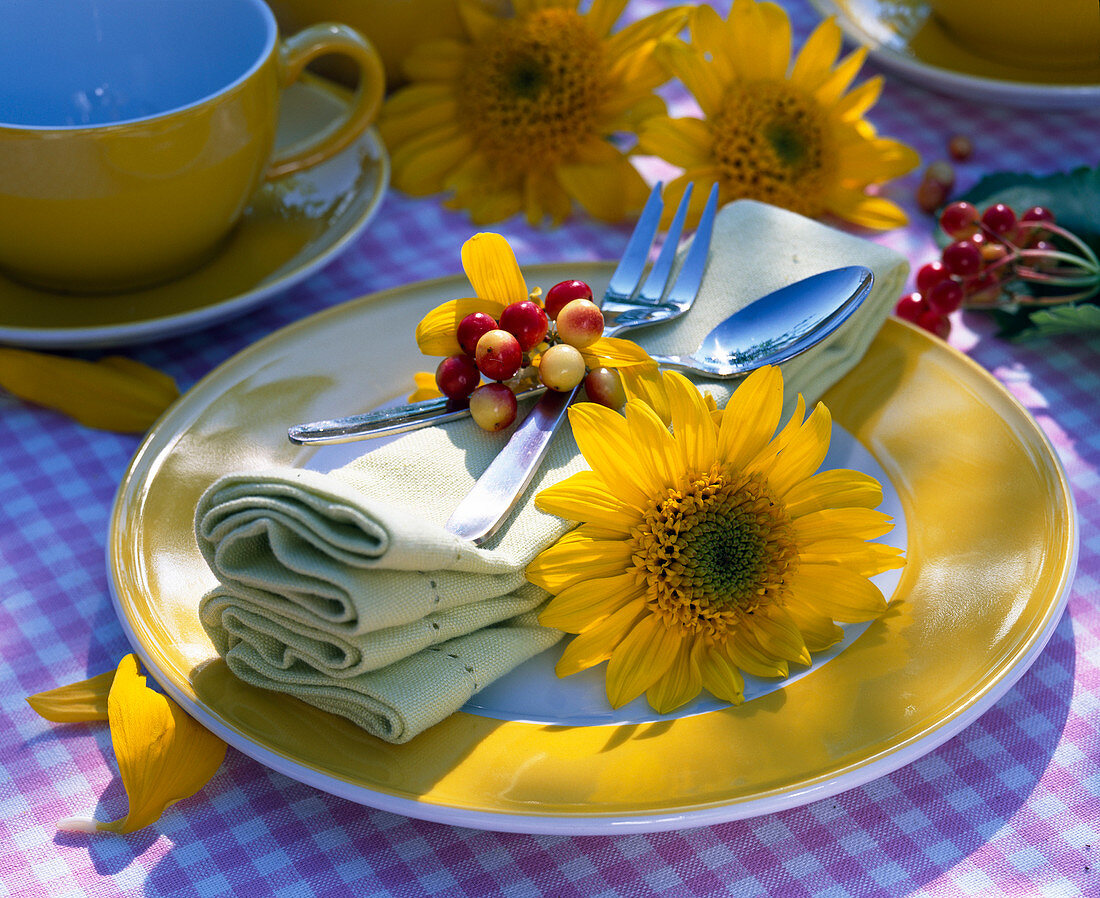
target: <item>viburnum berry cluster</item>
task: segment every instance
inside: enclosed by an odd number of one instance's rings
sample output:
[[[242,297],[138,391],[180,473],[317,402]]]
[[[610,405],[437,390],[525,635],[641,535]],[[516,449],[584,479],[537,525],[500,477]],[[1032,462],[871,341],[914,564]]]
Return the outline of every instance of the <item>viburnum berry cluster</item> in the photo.
[[[1100,263],[1092,249],[1075,235],[1056,224],[1052,211],[1037,205],[1019,214],[1005,203],[993,203],[981,211],[971,203],[960,201],[946,205],[939,217],[939,225],[952,242],[943,248],[940,259],[926,264],[917,271],[915,281],[916,291],[902,297],[895,308],[896,315],[946,339],[952,326],[948,316],[964,305],[970,308],[988,308],[1027,304],[1036,305],[1071,302],[1094,295],[1100,287]],[[1024,283],[1062,290],[1058,294],[1046,296],[1022,290]]]
[[[543,305],[532,298],[507,305],[497,319],[484,312],[469,313],[458,323],[455,336],[463,352],[442,359],[434,375],[439,390],[452,401],[468,401],[471,414],[478,425],[489,432],[503,429],[513,422],[518,411],[516,393],[539,382],[551,390],[567,392],[583,382],[589,399],[618,409],[626,400],[620,377],[613,369],[602,367],[589,369],[581,351],[596,342],[604,332],[604,319],[588,284],[579,280],[565,280],[548,289]]]

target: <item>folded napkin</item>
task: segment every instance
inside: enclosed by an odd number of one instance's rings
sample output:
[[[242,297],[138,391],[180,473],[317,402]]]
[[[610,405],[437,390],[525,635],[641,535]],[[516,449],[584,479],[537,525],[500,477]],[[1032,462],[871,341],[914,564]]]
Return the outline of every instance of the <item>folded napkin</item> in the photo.
[[[586,467],[567,428],[557,435],[534,483],[499,534],[480,549],[446,532],[445,521],[500,448],[501,436],[488,436],[468,420],[413,432],[364,455],[329,474],[295,469],[235,472],[216,481],[201,498],[196,515],[197,543],[220,584],[200,601],[200,618],[216,649],[239,678],[264,688],[278,690],[348,718],[385,741],[404,742],[461,707],[476,691],[561,639],[561,632],[537,625],[537,611],[548,595],[523,579],[525,564],[571,528],[567,522],[533,508],[536,492]],[[691,312],[680,321],[636,332],[632,338],[653,353],[690,353],[715,324],[749,302],[796,279],[839,266],[864,263],[875,272],[875,287],[861,309],[825,343],[783,366],[790,399],[801,391],[811,403],[859,361],[900,293],[909,267],[899,253],[786,211],[748,200],[726,206],[717,217],[705,282]],[[735,383],[698,380],[723,405]]]

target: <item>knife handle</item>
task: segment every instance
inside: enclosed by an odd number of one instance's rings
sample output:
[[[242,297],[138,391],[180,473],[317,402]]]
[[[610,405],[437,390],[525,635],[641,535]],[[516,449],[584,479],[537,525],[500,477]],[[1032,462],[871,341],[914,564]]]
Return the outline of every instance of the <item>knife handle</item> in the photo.
[[[568,392],[547,391],[515,430],[508,441],[457,507],[445,527],[450,532],[479,546],[496,532],[523,495],[538,469],[556,432],[565,418],[570,403],[579,390],[579,386]]]

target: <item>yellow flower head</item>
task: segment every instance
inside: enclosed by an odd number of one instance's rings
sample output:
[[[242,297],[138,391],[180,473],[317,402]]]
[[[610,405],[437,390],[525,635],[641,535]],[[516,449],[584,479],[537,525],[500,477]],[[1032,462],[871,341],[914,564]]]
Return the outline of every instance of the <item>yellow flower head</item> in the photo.
[[[669,184],[669,195],[675,200],[688,182],[719,183],[721,204],[744,197],[770,203],[817,219],[828,214],[864,227],[886,229],[906,224],[906,215],[893,201],[867,194],[867,188],[904,174],[920,164],[916,152],[904,144],[877,136],[872,126],[862,118],[881,93],[882,79],[877,76],[848,91],[864,60],[866,50],[861,47],[837,63],[842,31],[832,18],[824,21],[811,35],[791,66],[791,27],[784,9],[772,3],[736,0],[726,21],[707,5],[696,8],[691,24],[691,43],[667,40],[658,49],[657,58],[692,92],[703,114],[703,119],[658,116],[646,122],[639,133],[639,149],[684,169],[684,174]],[[696,218],[703,205],[700,201],[692,211]]]
[[[479,0],[457,0],[467,39],[429,41],[416,48],[404,62],[410,84],[389,97],[378,125],[392,157],[393,184],[416,197],[447,191],[451,208],[467,209],[476,224],[500,221],[522,211],[533,226],[549,218],[555,225],[569,216],[574,200],[598,220],[617,221],[642,207],[649,190],[624,153],[609,140],[615,133],[633,131],[639,118],[664,111],[664,104],[652,91],[669,77],[652,56],[657,41],[681,28],[687,17],[682,7],[662,11],[611,34],[612,28],[625,6],[625,0],[594,0],[586,14],[579,13],[577,0],[514,0],[512,16],[491,15]]]
[[[783,390],[780,370],[769,366],[747,376],[720,415],[684,376],[668,371],[662,377],[671,430],[637,390],[631,390],[624,416],[589,402],[572,407],[569,417],[577,443],[591,468],[538,493],[536,507],[582,524],[530,562],[526,577],[555,595],[539,620],[577,635],[565,649],[556,669],[562,677],[607,661],[607,695],[615,708],[646,692],[649,703],[662,714],[690,701],[704,688],[722,700],[743,701],[743,672],[766,677],[786,677],[791,663],[810,664],[810,654],[839,641],[843,631],[834,623],[871,620],[886,608],[882,593],[868,577],[903,564],[897,549],[868,541],[890,531],[891,519],[875,510],[883,494],[874,478],[853,470],[818,471],[828,448],[831,418],[821,403],[805,421],[801,396],[795,416],[779,431]]]

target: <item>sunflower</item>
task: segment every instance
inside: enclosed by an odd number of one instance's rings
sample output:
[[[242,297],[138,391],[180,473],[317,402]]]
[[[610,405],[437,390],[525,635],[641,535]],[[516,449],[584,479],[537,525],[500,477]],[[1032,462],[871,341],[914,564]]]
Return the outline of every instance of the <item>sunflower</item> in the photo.
[[[867,52],[861,47],[836,64],[841,44],[841,29],[829,18],[811,34],[791,67],[791,27],[785,11],[775,4],[736,0],[726,21],[708,6],[697,7],[690,24],[691,43],[668,40],[658,48],[657,57],[694,95],[704,118],[650,118],[639,130],[639,152],[660,157],[685,171],[668,185],[671,209],[689,181],[719,183],[720,203],[747,197],[816,218],[830,215],[868,228],[887,229],[904,225],[908,219],[900,207],[883,197],[868,194],[867,188],[911,171],[920,163],[916,151],[899,142],[877,136],[872,126],[862,118],[881,93],[883,79],[875,76],[848,92]],[[702,204],[697,202],[691,213],[697,218]]]
[[[687,379],[673,371],[661,375],[671,427],[633,390],[622,415],[592,403],[577,404],[569,412],[574,436],[590,468],[538,493],[536,508],[582,524],[535,558],[526,569],[527,578],[554,595],[539,621],[577,635],[566,647],[555,669],[563,677],[607,661],[606,686],[609,702],[616,708],[643,694],[661,714],[690,701],[704,688],[721,700],[743,701],[743,672],[764,677],[787,677],[790,663],[810,664],[811,654],[835,643],[844,635],[836,622],[868,621],[882,613],[887,603],[870,576],[903,565],[898,549],[869,541],[890,531],[892,519],[875,509],[883,495],[877,480],[853,469],[817,472],[828,446],[832,418],[820,402],[807,419],[801,395],[794,415],[780,431],[783,381],[779,369],[767,366],[749,375],[719,414]]]
[[[656,41],[679,30],[688,16],[681,6],[661,11],[611,34],[611,30],[626,4],[625,0],[594,0],[586,15],[578,12],[576,0],[513,0],[513,16],[493,16],[479,0],[457,0],[467,39],[429,41],[419,46],[406,58],[405,69],[411,83],[388,98],[378,126],[391,154],[393,185],[416,197],[447,191],[449,207],[467,209],[476,224],[501,221],[523,210],[532,226],[549,218],[555,225],[569,216],[574,199],[594,218],[615,222],[642,208],[649,189],[612,137],[619,133],[633,131],[639,118],[665,112],[664,103],[652,91],[669,77],[652,56]]]

